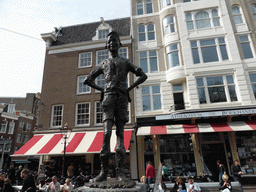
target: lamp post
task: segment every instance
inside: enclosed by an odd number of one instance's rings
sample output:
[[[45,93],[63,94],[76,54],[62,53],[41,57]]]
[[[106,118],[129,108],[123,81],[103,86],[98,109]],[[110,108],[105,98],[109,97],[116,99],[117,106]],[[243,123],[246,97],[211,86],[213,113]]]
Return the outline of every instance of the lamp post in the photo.
[[[69,138],[72,131],[72,128],[69,128],[67,123],[66,122],[65,126],[60,128],[61,135],[64,142],[64,148],[63,161],[63,165],[62,174],[65,178],[66,176],[66,168],[65,164],[66,148],[67,141]]]

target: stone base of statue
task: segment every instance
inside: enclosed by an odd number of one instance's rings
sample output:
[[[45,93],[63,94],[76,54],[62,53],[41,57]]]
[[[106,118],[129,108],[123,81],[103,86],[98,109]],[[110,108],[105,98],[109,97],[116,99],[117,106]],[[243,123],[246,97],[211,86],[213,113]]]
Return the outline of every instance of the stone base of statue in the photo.
[[[105,181],[97,182],[90,182],[85,185],[85,186],[72,190],[72,192],[142,192],[146,191],[146,185],[143,183],[135,183],[134,181],[130,180],[123,181],[119,181],[114,178],[112,178]]]

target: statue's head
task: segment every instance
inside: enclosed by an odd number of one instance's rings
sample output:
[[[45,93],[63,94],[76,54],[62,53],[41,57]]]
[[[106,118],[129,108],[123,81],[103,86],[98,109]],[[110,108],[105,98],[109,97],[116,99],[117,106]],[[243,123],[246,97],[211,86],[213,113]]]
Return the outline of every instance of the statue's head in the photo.
[[[104,47],[110,51],[118,50],[122,45],[119,37],[118,33],[114,31],[111,32],[107,35],[106,46]]]

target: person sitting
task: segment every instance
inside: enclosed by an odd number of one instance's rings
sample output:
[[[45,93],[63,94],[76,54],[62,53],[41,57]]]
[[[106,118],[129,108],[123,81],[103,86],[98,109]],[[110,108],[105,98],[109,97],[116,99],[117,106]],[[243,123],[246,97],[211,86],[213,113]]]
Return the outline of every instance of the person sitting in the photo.
[[[65,183],[62,188],[62,191],[65,192],[69,192],[74,188],[72,184],[70,184],[70,180],[68,177],[65,181]]]
[[[183,181],[181,176],[178,176],[176,180],[175,184],[172,190],[172,192],[186,192],[186,186],[184,182]]]
[[[149,192],[150,191],[150,187],[147,181],[147,177],[145,175],[141,177],[140,181],[146,184],[146,192]]]
[[[5,180],[4,178],[4,183],[3,192],[14,192],[15,191],[11,184],[11,180],[7,178]]]
[[[46,181],[42,179],[39,181],[38,190],[39,188],[39,192],[45,192],[47,190],[47,186],[45,182]]]
[[[30,190],[28,191],[33,191],[35,192],[37,188],[36,187],[34,179],[32,175],[30,174],[29,173],[27,169],[23,169],[21,172],[21,178],[24,178],[24,183],[22,187],[21,192],[24,192]]]
[[[57,180],[57,178],[58,177],[54,176],[52,177],[52,181],[49,185],[47,189],[47,192],[60,192],[60,184]]]
[[[187,192],[201,192],[201,190],[200,186],[196,183],[194,181],[193,177],[188,177],[188,179]]]
[[[222,180],[220,184],[220,189],[219,187],[220,192],[231,192],[232,189],[231,182],[228,180],[229,178],[227,174],[225,174],[222,176]]]

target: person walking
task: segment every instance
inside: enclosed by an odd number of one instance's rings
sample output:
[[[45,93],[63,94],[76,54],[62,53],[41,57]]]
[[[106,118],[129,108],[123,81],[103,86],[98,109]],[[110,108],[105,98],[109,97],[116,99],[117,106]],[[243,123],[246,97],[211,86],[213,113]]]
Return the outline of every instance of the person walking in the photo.
[[[155,174],[155,168],[153,166],[151,161],[148,161],[148,165],[146,169],[146,175],[148,179],[148,183],[150,184],[154,182],[153,181]]]
[[[16,179],[16,184],[18,185],[22,185],[23,183],[21,176],[21,173],[23,169],[22,165],[20,165],[17,172],[16,173],[16,177],[15,175]]]
[[[243,191],[243,189],[241,181],[241,175],[243,174],[241,170],[241,167],[238,160],[235,160],[233,165],[231,167],[231,172],[233,176],[234,181],[238,181],[241,187],[241,191]]]
[[[24,183],[20,192],[27,192],[25,191],[29,190],[29,192],[36,192],[37,189],[35,183],[33,176],[30,174],[29,173],[27,169],[23,169],[21,172],[21,178],[24,178]]]
[[[219,160],[217,160],[217,167],[219,174],[219,182],[223,181],[222,180],[222,176],[226,173],[226,169],[224,165],[220,163],[222,162]]]

